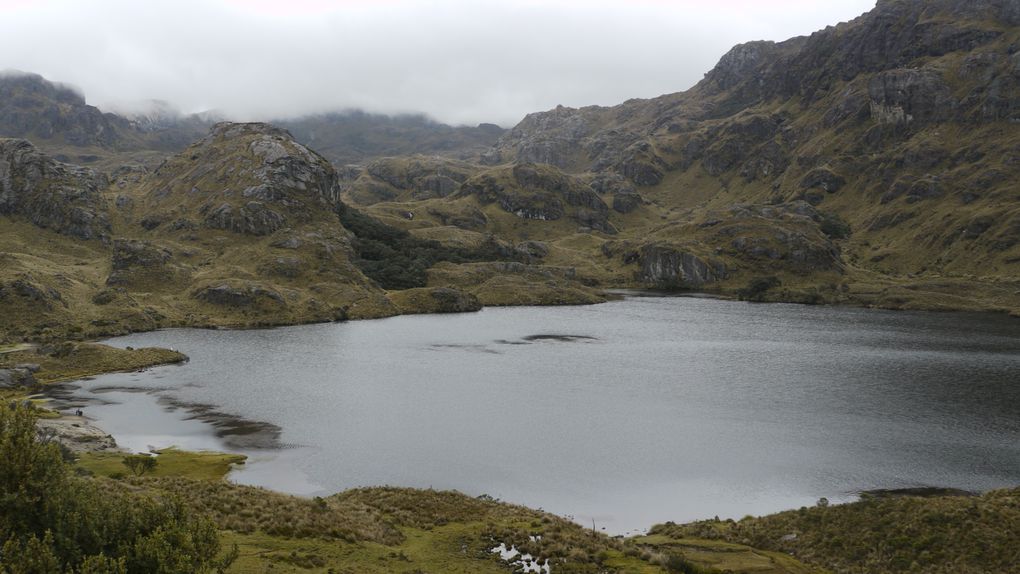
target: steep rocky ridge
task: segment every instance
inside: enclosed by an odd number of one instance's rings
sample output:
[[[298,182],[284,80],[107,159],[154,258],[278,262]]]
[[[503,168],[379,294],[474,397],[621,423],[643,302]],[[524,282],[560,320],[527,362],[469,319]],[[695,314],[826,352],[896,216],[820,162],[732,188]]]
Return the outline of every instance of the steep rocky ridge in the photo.
[[[60,163],[41,153],[28,141],[16,139],[0,139],[0,215],[19,216],[40,227],[85,240],[106,237],[111,229],[100,192],[107,184],[106,178],[87,168]]]
[[[338,170],[285,130],[262,124],[223,124],[186,150],[162,162],[165,153],[109,171],[109,187],[97,195],[89,186],[94,174],[38,159],[57,176],[24,178],[25,167],[9,168],[3,197],[58,197],[55,190],[84,189],[61,209],[43,209],[5,199],[4,266],[1,295],[27,315],[37,314],[36,332],[82,321],[94,331],[176,324],[263,324],[404,312],[418,304],[435,310],[471,308],[471,295],[483,304],[598,301],[592,286],[645,286],[708,290],[759,300],[848,303],[898,308],[1007,310],[1020,314],[1020,131],[1020,38],[1015,1],[890,0],[852,21],[783,42],[753,42],[735,47],[692,90],[610,107],[563,108],[532,114],[481,153],[472,138],[468,154],[371,157]],[[96,215],[83,243],[73,222],[76,206]],[[140,133],[159,131],[160,118],[131,124]],[[381,286],[418,291],[388,296]],[[542,293],[533,300],[520,295],[525,288]],[[7,143],[5,150],[25,150],[25,143]],[[42,251],[29,234],[46,236]],[[443,154],[465,142],[461,133]]]
[[[495,124],[480,124],[476,126],[450,126],[421,115],[408,114],[391,116],[354,111],[340,113],[318,114],[296,118],[273,120],[274,124],[288,129],[298,140],[320,152],[336,165],[361,164],[379,157],[419,154],[434,155],[455,159],[474,160],[493,145],[505,130]]]
[[[218,124],[208,136],[154,170],[106,187],[87,169],[58,164],[20,140],[4,140],[0,147],[13,150],[10,157],[14,196],[31,198],[8,211],[0,243],[6,262],[0,274],[3,287],[4,338],[47,338],[104,334],[174,325],[260,325],[382,316],[397,312],[383,290],[352,264],[351,234],[340,224],[337,173],[325,159],[295,142],[286,131],[263,124]],[[91,214],[85,227],[81,213]]]
[[[113,114],[105,114],[93,106],[86,105],[85,98],[73,88],[49,82],[37,75],[11,71],[0,72],[0,133],[5,136],[44,140],[62,140],[68,144],[83,147],[113,147],[123,143],[124,135],[120,132],[128,127],[129,122]]]
[[[187,115],[163,100],[145,102],[130,110],[116,112],[104,111],[86,103],[84,96],[74,88],[47,80],[36,74],[8,70],[0,73],[0,137],[28,139],[45,152],[63,161],[98,167],[110,173],[126,163],[154,167],[169,155],[178,152],[205,135],[214,124],[225,119],[218,112],[210,111]],[[362,164],[384,157],[419,153],[461,159],[477,160],[506,130],[490,123],[473,126],[450,126],[421,115],[406,114],[390,116],[351,110],[344,112],[317,114],[273,120],[273,124],[289,130],[298,141],[315,149],[335,165]]]
[[[151,170],[126,170],[109,180],[90,169],[58,163],[23,140],[0,140],[0,304],[4,311],[0,327],[0,340],[79,338],[172,326],[255,326],[377,317],[400,313],[476,311],[481,297],[498,302],[500,297],[487,293],[501,286],[472,285],[472,293],[461,288],[471,282],[455,272],[442,281],[429,281],[425,270],[439,261],[452,261],[453,268],[471,262],[528,259],[539,247],[516,247],[492,239],[454,249],[391,227],[353,211],[341,201],[340,175],[325,158],[294,140],[287,130],[262,123],[219,123],[203,138]],[[566,277],[558,283],[581,296],[595,297],[594,291]],[[527,281],[548,279],[534,270],[516,282],[519,288],[527,289]],[[551,289],[547,297],[560,297]]]
[[[499,139],[456,191],[443,198],[408,195],[374,196],[368,211],[410,229],[452,225],[514,241],[537,238],[550,243],[550,261],[570,261],[607,284],[668,284],[739,292],[755,277],[776,275],[785,288],[775,291],[776,298],[846,301],[893,307],[1018,309],[1020,266],[1020,201],[1016,184],[1020,174],[1020,32],[1017,2],[1009,0],[883,0],[871,11],[851,21],[783,42],[752,42],[734,47],[689,91],[607,107],[564,108],[531,114]],[[538,217],[513,223],[489,207],[529,196],[528,187],[505,177],[471,203],[464,201],[478,182],[535,163],[547,174],[589,184],[607,206],[604,224],[571,228]],[[360,174],[345,190],[357,204],[373,178]],[[800,222],[761,215],[790,208],[807,214]],[[693,273],[691,256],[724,273]],[[664,274],[643,265],[648,260],[675,261]],[[614,253],[609,262],[597,261],[599,251]],[[576,248],[582,244],[597,249],[594,254]],[[589,238],[576,238],[577,231],[592,232]]]

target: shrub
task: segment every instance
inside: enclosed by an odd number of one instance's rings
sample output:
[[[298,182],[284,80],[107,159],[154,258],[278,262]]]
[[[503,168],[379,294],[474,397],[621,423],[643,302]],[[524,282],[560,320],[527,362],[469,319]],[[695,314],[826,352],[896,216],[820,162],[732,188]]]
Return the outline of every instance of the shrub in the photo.
[[[769,276],[765,277],[756,277],[749,282],[746,287],[738,291],[739,298],[743,300],[760,302],[764,300],[765,293],[772,289],[781,285],[781,281],[776,276]]]
[[[34,414],[25,406],[17,405],[12,408],[0,408],[0,508],[0,562],[3,572],[50,572],[63,571],[170,574],[215,571],[227,565],[213,560],[219,549],[217,533],[211,521],[193,518],[179,503],[135,494],[114,484],[76,476],[64,461],[56,444],[39,442],[36,435]]]

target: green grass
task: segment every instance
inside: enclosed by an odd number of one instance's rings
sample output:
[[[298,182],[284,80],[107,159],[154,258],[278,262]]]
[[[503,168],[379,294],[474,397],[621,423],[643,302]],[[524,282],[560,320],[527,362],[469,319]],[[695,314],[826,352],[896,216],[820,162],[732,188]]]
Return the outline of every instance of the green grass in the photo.
[[[66,343],[57,346],[56,351],[50,354],[41,354],[34,351],[23,350],[0,355],[0,368],[9,367],[21,363],[34,363],[40,365],[40,369],[35,375],[36,379],[43,384],[76,379],[107,373],[139,370],[158,365],[177,363],[187,360],[186,356],[178,352],[166,349],[150,348],[127,350],[94,343]]]
[[[235,465],[244,464],[247,457],[243,455],[208,452],[192,452],[171,448],[158,451],[156,469],[145,476],[160,477],[179,477],[191,479],[213,481],[223,479]],[[89,452],[79,455],[77,466],[99,476],[111,477],[128,476],[132,473],[122,462],[127,453],[117,452]]]
[[[724,572],[772,574],[814,574],[826,572],[820,568],[809,566],[786,554],[753,548],[746,545],[708,539],[684,538],[674,538],[663,535],[649,535],[634,538],[633,542],[639,547],[651,549],[658,552],[677,552],[689,561],[703,568]]]
[[[709,539],[739,544],[795,556],[805,562],[839,572],[895,574],[900,573],[1011,573],[1020,572],[1020,489],[993,491],[980,496],[916,496],[868,497],[857,503],[798,509],[758,518],[746,518],[740,521],[704,521],[685,525],[667,524],[655,526],[650,532],[658,543],[665,537],[677,543],[690,538]]]
[[[506,574],[507,568],[497,560],[497,556],[478,544],[478,525],[456,524],[430,530],[408,528],[402,529],[404,540],[399,544],[390,546],[372,542],[353,543],[333,540],[285,538],[258,533],[254,534],[222,533],[221,542],[225,548],[238,544],[240,555],[228,572],[241,574],[272,572],[347,573],[385,574],[400,572]]]

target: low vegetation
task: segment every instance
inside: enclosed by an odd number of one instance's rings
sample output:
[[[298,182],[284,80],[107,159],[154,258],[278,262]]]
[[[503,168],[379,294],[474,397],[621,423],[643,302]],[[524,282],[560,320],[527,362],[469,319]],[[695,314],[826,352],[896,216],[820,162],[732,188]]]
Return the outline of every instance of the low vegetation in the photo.
[[[35,348],[0,354],[0,369],[22,364],[34,364],[39,366],[39,370],[33,374],[39,383],[50,383],[78,379],[105,373],[140,370],[158,365],[186,362],[188,356],[172,350],[157,348],[121,349],[102,344],[65,342],[45,345]]]
[[[426,271],[436,263],[445,261],[457,263],[510,259],[509,253],[502,252],[494,240],[473,248],[451,247],[436,241],[416,238],[407,231],[388,225],[353,208],[347,208],[341,211],[340,219],[342,224],[356,236],[353,246],[358,257],[354,262],[364,274],[385,289],[406,289],[426,286],[428,278]]]
[[[101,482],[74,476],[56,444],[39,442],[36,437],[35,416],[29,408],[19,405],[12,408],[0,408],[0,485],[0,569],[4,574],[72,572],[89,573],[112,573],[143,572],[173,574],[222,571],[233,560],[230,552],[223,561],[216,558],[220,551],[219,537],[212,522],[190,512],[176,500],[150,491],[137,491],[109,486]]]
[[[819,505],[757,518],[749,517],[739,521],[706,521],[683,525],[669,523],[654,527],[649,533],[663,540],[707,539],[742,544],[795,556],[804,561],[840,573],[1003,573],[1020,572],[1020,488],[994,491],[978,496],[868,496],[859,502],[842,505]]]
[[[243,455],[213,452],[191,452],[170,448],[157,451],[154,456],[142,455],[127,455],[121,452],[84,452],[76,459],[76,466],[83,471],[94,475],[112,478],[120,478],[132,474],[156,477],[183,477],[196,480],[222,480],[235,465],[244,464],[247,458]],[[133,462],[131,464],[155,465],[136,474],[133,468],[126,466],[128,460],[135,461],[149,460],[149,463]]]

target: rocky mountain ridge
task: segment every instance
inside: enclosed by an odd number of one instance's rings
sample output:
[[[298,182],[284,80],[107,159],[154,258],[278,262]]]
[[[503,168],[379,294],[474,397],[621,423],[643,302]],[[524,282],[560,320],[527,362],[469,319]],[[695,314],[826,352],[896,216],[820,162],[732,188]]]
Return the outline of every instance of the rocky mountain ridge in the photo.
[[[177,152],[204,136],[213,125],[225,119],[222,114],[212,111],[186,115],[165,101],[153,100],[128,111],[106,112],[87,104],[84,96],[75,88],[52,82],[36,74],[14,71],[0,72],[0,137],[27,138],[41,149],[63,161],[98,166],[110,172],[123,164],[156,165],[169,154]],[[299,141],[316,149],[336,165],[359,164],[381,157],[420,153],[474,161],[493,145],[505,130],[493,124],[481,124],[474,127],[445,125],[423,115],[407,114],[391,116],[349,110],[272,120],[273,124],[289,130]]]
[[[558,108],[529,115],[501,138],[472,171],[460,166],[462,182],[441,199],[418,192],[394,193],[370,170],[350,175],[347,197],[380,216],[414,213],[403,225],[415,229],[428,224],[419,217],[424,212],[439,226],[456,219],[434,215],[481,209],[488,222],[480,228],[480,218],[458,219],[466,229],[493,229],[495,216],[483,205],[466,205],[462,200],[471,180],[511,166],[544,165],[589,185],[612,210],[606,212],[608,225],[554,231],[540,221],[502,224],[499,228],[516,228],[517,237],[554,237],[572,249],[581,239],[567,239],[572,233],[603,232],[582,241],[623,260],[591,263],[588,270],[607,284],[670,285],[705,288],[704,275],[683,273],[674,267],[666,274],[648,273],[660,265],[642,259],[642,253],[660,253],[664,244],[676,249],[669,261],[725,260],[730,273],[708,285],[737,292],[755,276],[776,275],[783,285],[796,285],[801,295],[779,288],[767,298],[857,302],[894,307],[961,307],[974,292],[987,291],[990,296],[976,307],[1015,309],[1020,242],[1020,209],[1015,182],[1020,178],[1020,42],[1016,1],[887,0],[855,20],[783,42],[751,42],[734,47],[693,89],[648,100],[631,100],[614,107]],[[773,206],[794,205],[808,203],[816,230],[791,233],[761,215]],[[783,255],[815,241],[823,236],[840,263],[808,269]],[[522,219],[544,206],[524,185],[504,185],[502,205]],[[611,245],[629,240],[636,248],[621,251]],[[718,224],[727,234],[705,233]],[[423,181],[433,174],[423,170],[417,177]]]
[[[710,291],[754,300],[854,304],[894,308],[1020,311],[1020,61],[1020,32],[1014,0],[887,0],[857,19],[785,42],[752,42],[735,47],[690,91],[607,107],[563,108],[531,114],[506,133],[482,125],[475,132],[421,131],[416,119],[361,150],[364,162],[337,168],[285,129],[264,124],[217,124],[200,140],[171,157],[150,146],[125,165],[104,163],[102,172],[60,164],[21,140],[0,143],[0,205],[3,210],[1,295],[17,319],[6,337],[47,337],[69,324],[88,334],[171,325],[256,325],[381,315],[439,309],[468,310],[483,304],[595,302],[598,287],[650,287]],[[113,133],[131,135],[119,143],[104,143],[97,128],[91,149],[110,150],[106,163],[127,158],[116,145],[137,145],[158,131],[108,118]],[[298,130],[359,124],[333,141],[340,153],[371,130],[372,118],[309,118]],[[388,140],[410,133],[440,133],[403,142],[416,154],[375,157]],[[80,95],[40,90],[64,116],[81,107]],[[78,110],[96,122],[107,116]]]

